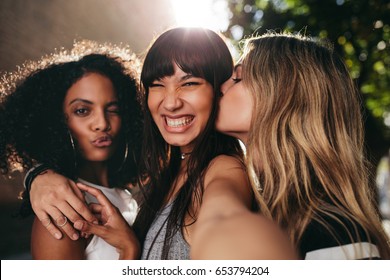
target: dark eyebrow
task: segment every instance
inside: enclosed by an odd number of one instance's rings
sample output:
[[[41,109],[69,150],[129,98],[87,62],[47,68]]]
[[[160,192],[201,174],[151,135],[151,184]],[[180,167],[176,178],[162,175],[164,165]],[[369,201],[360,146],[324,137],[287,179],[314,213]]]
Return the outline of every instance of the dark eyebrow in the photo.
[[[108,105],[106,106],[119,105],[119,101],[117,100],[113,101],[110,102],[106,104]]]
[[[192,78],[196,77],[191,74],[187,74],[185,75],[180,78],[180,82],[187,80],[191,78]]]
[[[77,98],[73,100],[67,105],[70,105],[74,103],[79,102],[86,103],[91,105],[94,103],[92,102],[91,101],[79,98]],[[107,102],[107,106],[117,105],[119,104],[118,100],[113,100],[115,101],[112,101],[108,103]]]
[[[76,102],[81,102],[89,104],[93,104],[93,102],[91,102],[91,101],[79,98],[77,98],[75,99],[68,103],[70,104],[67,105],[70,105]]]
[[[199,78],[201,77],[197,77],[191,74],[185,74],[184,76],[180,77],[179,82],[182,82],[191,78]],[[164,77],[160,77],[162,78],[159,78],[153,81],[151,84],[152,86],[156,81],[160,81],[161,82],[164,78]],[[167,76],[165,77],[170,77],[168,76]]]

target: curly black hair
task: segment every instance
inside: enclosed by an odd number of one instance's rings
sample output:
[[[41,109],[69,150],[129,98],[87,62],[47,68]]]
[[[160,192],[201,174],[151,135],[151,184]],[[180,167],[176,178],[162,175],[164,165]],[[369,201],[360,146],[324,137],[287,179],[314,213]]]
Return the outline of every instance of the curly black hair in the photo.
[[[109,182],[111,187],[125,187],[130,183],[137,183],[138,169],[142,140],[143,115],[139,100],[139,84],[137,74],[137,63],[132,63],[117,56],[110,55],[107,51],[107,54],[93,53],[71,61],[52,64],[32,72],[26,77],[12,87],[8,92],[2,87],[0,99],[0,169],[3,174],[10,174],[17,165],[24,170],[28,170],[37,163],[42,163],[61,174],[76,180],[75,157],[63,111],[63,102],[68,89],[75,83],[88,73],[98,73],[110,79],[115,89],[118,99],[122,121],[122,132],[128,147],[128,156],[124,161],[125,145],[117,151],[109,165]]]

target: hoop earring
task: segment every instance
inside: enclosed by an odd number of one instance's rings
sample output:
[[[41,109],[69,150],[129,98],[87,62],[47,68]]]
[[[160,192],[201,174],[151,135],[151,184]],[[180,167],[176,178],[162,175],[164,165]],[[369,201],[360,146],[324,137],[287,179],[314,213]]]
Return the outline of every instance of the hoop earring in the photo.
[[[77,161],[76,150],[74,140],[69,130],[68,132],[68,136],[69,134],[70,142],[73,150],[74,166],[76,172],[77,169]]]
[[[125,164],[126,160],[127,162],[128,152],[128,142],[126,141],[125,151],[123,160],[118,170],[116,171],[119,172],[120,172]]]

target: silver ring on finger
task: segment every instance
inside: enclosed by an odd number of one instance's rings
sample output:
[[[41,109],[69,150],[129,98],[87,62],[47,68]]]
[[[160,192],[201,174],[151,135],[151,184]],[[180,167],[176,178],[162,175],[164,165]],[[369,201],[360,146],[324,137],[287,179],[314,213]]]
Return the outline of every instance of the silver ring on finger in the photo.
[[[66,225],[67,223],[67,217],[65,216],[61,216],[57,218],[56,217],[55,222],[58,227],[62,227]]]

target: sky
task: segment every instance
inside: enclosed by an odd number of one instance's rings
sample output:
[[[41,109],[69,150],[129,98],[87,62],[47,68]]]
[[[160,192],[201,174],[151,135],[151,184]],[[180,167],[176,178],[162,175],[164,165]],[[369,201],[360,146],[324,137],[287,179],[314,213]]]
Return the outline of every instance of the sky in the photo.
[[[214,30],[226,30],[228,23],[227,1],[222,0],[107,0],[36,0],[32,1],[20,0],[0,0],[0,71],[13,71],[17,65],[21,65],[27,60],[37,60],[42,56],[62,47],[67,49],[71,48],[74,40],[86,39],[117,44],[121,43],[128,44],[135,53],[141,54],[146,50],[150,43],[158,34],[171,27],[178,26],[201,26],[210,28]]]

